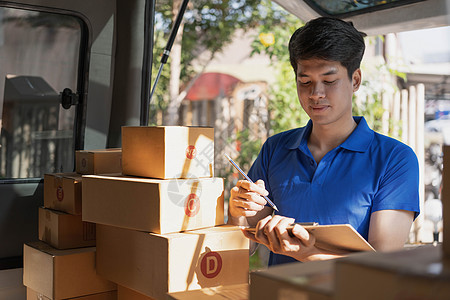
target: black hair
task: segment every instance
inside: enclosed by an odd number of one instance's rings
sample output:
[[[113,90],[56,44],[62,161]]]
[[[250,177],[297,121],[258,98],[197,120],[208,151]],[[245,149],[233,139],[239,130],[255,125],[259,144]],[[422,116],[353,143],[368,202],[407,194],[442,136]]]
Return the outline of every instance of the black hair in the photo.
[[[315,58],[340,62],[347,70],[350,79],[355,70],[359,68],[365,49],[364,39],[365,33],[360,32],[354,27],[352,23],[329,17],[321,17],[307,22],[304,26],[296,30],[291,37],[289,44],[290,61],[297,77],[297,64],[299,60],[306,60]]]

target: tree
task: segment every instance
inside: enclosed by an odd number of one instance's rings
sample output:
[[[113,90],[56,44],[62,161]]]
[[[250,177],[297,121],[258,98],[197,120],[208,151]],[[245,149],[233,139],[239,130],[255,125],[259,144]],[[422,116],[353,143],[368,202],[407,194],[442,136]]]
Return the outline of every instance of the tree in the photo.
[[[309,118],[300,106],[297,95],[295,74],[290,64],[288,48],[288,44],[290,37],[295,30],[303,25],[303,22],[280,7],[271,3],[270,1],[266,1],[262,2],[266,9],[266,13],[265,22],[258,27],[258,35],[255,39],[252,44],[253,49],[252,53],[267,54],[271,59],[271,63],[276,69],[276,79],[269,92],[269,105],[271,134],[276,133],[293,128],[305,125]],[[271,36],[273,38],[271,43]]]
[[[180,28],[169,58],[170,73],[165,72],[162,76],[168,75],[171,79],[158,83],[163,87],[156,89],[154,97],[158,98],[152,109],[165,109],[169,108],[167,118],[167,124],[176,124],[178,120],[178,109],[181,103],[182,97],[179,97],[180,89],[180,82],[188,83],[196,74],[192,61],[204,53],[210,53],[203,61],[204,65],[211,60],[217,52],[221,51],[223,47],[231,41],[232,36],[236,29],[241,28],[246,30],[258,26],[261,19],[259,12],[259,6],[260,0],[200,0],[190,2],[185,14],[184,23]],[[156,4],[157,14],[156,38],[167,40],[181,0],[167,0]],[[155,58],[160,56],[165,45],[161,40],[155,42]],[[155,72],[159,69],[159,63],[155,60],[154,68]],[[167,97],[167,90],[171,91]],[[154,111],[149,115],[154,116]]]

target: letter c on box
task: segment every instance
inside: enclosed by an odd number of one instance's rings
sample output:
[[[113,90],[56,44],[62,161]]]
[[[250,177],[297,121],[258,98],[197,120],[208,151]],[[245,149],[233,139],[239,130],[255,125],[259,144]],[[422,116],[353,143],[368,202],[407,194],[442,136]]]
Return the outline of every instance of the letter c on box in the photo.
[[[186,198],[185,205],[185,214],[189,217],[193,217],[197,214],[200,209],[200,201],[197,195],[193,193],[192,193]]]

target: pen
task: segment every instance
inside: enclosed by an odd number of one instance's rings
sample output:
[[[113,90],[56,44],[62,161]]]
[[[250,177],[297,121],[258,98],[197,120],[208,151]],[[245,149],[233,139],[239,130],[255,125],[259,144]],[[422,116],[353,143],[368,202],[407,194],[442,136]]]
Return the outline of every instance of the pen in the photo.
[[[225,156],[229,161],[239,172],[246,180],[252,183],[254,183],[242,170],[227,154],[224,154]],[[262,196],[269,204],[274,210],[279,211],[275,204],[266,196]]]

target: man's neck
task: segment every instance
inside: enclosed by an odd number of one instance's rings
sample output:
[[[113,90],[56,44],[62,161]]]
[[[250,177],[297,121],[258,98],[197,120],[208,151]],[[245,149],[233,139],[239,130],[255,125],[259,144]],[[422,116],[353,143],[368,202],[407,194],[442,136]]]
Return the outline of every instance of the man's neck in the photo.
[[[308,147],[313,156],[317,163],[321,160],[326,153],[327,153],[341,144],[349,137],[357,125],[352,116],[352,118],[338,124],[334,124],[318,125],[314,124],[312,129],[311,134],[308,140]]]

